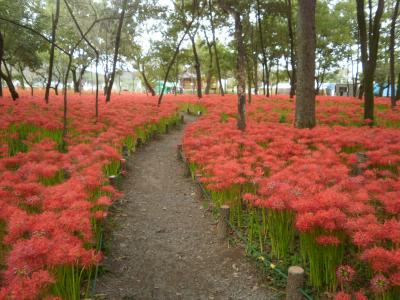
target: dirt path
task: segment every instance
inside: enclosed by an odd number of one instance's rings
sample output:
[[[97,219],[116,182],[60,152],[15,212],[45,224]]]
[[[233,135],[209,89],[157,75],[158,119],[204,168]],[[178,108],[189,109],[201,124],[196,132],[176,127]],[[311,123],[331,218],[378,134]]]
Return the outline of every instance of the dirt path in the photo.
[[[107,237],[110,256],[105,258],[104,265],[106,273],[99,278],[97,284],[96,299],[278,299],[275,293],[264,286],[260,274],[255,265],[245,258],[242,248],[228,248],[226,243],[222,243],[217,240],[215,223],[211,215],[205,212],[200,201],[200,192],[190,178],[184,177],[184,164],[176,159],[176,146],[181,142],[183,130],[174,130],[169,134],[139,149],[128,161],[129,175],[122,183],[122,189],[125,195],[114,207],[111,217],[115,226],[111,237]]]

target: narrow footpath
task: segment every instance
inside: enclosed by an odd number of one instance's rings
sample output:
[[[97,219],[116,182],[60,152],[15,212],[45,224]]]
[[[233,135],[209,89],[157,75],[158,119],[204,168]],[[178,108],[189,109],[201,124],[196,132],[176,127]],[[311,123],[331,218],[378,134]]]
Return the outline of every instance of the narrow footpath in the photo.
[[[169,134],[163,136],[138,149],[128,161],[129,174],[120,185],[125,196],[114,205],[110,217],[111,235],[105,236],[108,247],[108,253],[103,264],[105,272],[98,278],[95,299],[121,300],[138,299],[280,299],[277,292],[265,286],[260,270],[245,255],[242,247],[230,247],[217,239],[215,219],[204,208],[201,201],[201,192],[191,178],[185,177],[185,165],[177,159],[176,152],[177,145],[181,143],[184,128],[172,130]],[[195,120],[184,116],[188,122]]]

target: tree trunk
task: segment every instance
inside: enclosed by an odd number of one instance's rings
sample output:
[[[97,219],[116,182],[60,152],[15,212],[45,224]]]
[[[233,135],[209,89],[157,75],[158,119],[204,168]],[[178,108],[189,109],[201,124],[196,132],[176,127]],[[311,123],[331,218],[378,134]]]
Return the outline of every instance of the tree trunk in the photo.
[[[358,96],[359,101],[360,99],[361,101],[364,96],[364,85],[362,84],[360,84]]]
[[[194,67],[196,72],[197,90],[197,94],[198,98],[202,98],[202,88],[201,69],[200,62],[197,51],[195,43],[195,37],[190,34],[189,35],[191,41],[194,59],[195,63]]]
[[[11,96],[14,101],[19,98],[19,96],[12,81],[12,79],[9,72],[5,62],[3,59],[3,63],[6,73],[8,74],[3,73],[1,69],[0,70],[0,78],[2,78],[6,83],[9,90]],[[1,65],[1,61],[0,63]]]
[[[156,95],[154,88],[152,87],[145,74],[144,64],[143,66],[142,64],[142,70],[139,70],[145,84],[147,90],[150,91],[151,95],[154,96]]]
[[[250,67],[248,67],[247,72],[248,89],[248,103],[251,104],[252,100],[252,71]],[[249,63],[248,65],[250,65]]]
[[[72,76],[74,91],[74,93],[79,93],[80,91],[79,79],[77,77],[77,71],[76,67],[72,68],[71,69]]]
[[[269,97],[270,97],[270,76],[271,64],[271,60],[269,64],[269,66],[267,63],[266,74],[266,90],[267,92],[266,96]]]
[[[367,29],[365,17],[365,13],[364,0],[357,0],[357,18],[360,36],[361,59],[362,63],[363,71],[364,104],[364,119],[374,120],[374,100],[373,87],[374,75],[376,67],[377,56],[380,30],[380,23],[384,8],[384,0],[379,0],[374,19],[372,23],[371,6],[370,2],[369,29],[367,38]]]
[[[257,10],[256,12],[257,16],[258,30],[260,41],[260,46],[262,55],[262,59],[263,71],[265,72],[265,76],[263,73],[263,95],[267,94],[267,97],[269,97],[269,84],[268,80],[269,76],[269,72],[267,62],[267,58],[265,46],[264,44],[263,33],[262,25],[261,20],[261,14],[260,1],[258,0],[256,2],[256,6]],[[267,88],[267,93],[266,91]]]
[[[59,96],[57,95],[59,95],[58,91],[58,87],[60,83],[60,80],[58,79],[54,87],[55,93],[55,95]]]
[[[2,34],[0,29],[0,73],[1,75],[1,65],[3,60],[4,52],[4,42]],[[2,77],[0,76],[0,97],[3,97],[3,90],[2,81]]]
[[[163,86],[160,93],[158,101],[158,106],[162,105],[161,104],[165,89],[165,86],[168,79],[169,75],[171,69],[174,64],[179,52],[180,48],[181,45],[184,39],[190,30],[191,26],[192,25],[194,20],[193,19],[187,27],[176,48],[172,59],[169,64],[164,78]]]
[[[396,101],[399,100],[400,100],[400,73],[399,71],[397,83],[396,96]]]
[[[315,116],[315,91],[314,87],[315,69],[315,49],[316,45],[315,24],[315,18],[316,0],[299,0],[298,22],[297,29],[297,45],[298,67],[298,71],[301,75],[297,81],[297,92],[296,103],[295,126],[298,128],[310,128],[314,127],[316,123]]]
[[[292,70],[290,78],[290,86],[291,84],[290,93],[290,98],[293,98],[296,92],[297,75],[296,66],[295,44],[295,39],[293,31],[292,12],[292,2],[291,0],[287,0],[287,11],[288,27],[288,31],[290,47],[290,58],[291,66]]]
[[[31,95],[33,98],[34,93],[33,86],[33,81],[32,83],[28,81],[23,71],[23,70],[22,66],[19,66],[20,71],[23,82],[24,80],[30,88]]]
[[[224,96],[224,89],[222,83],[221,69],[220,66],[218,51],[217,46],[215,34],[215,30],[213,17],[212,12],[212,1],[210,0],[208,1],[209,7],[209,16],[213,40],[212,43],[214,50],[216,62],[217,71],[219,84],[219,88],[221,96]]]
[[[245,131],[246,127],[245,109],[246,101],[246,51],[243,38],[243,29],[240,12],[231,5],[227,4],[224,0],[219,0],[219,4],[222,9],[228,13],[231,14],[234,19],[235,23],[235,29],[234,33],[237,53],[236,70],[237,91],[238,99],[238,111],[237,126],[240,131]]]
[[[246,128],[245,110],[246,96],[246,53],[244,44],[243,39],[243,32],[241,19],[239,11],[234,11],[233,15],[235,20],[235,35],[237,51],[236,77],[238,84],[237,90],[238,96],[238,114],[237,125],[238,129],[244,131]]]
[[[68,55],[69,62],[68,60],[67,70],[65,74],[63,85],[64,90],[63,105],[64,103],[63,110],[63,122],[62,145],[64,151],[66,147],[66,143],[65,139],[67,134],[67,123],[68,125],[67,118],[68,108],[68,104],[67,99],[68,101],[67,94],[68,88],[67,86],[68,82],[68,78],[72,62],[72,60],[73,52]]]
[[[49,64],[48,79],[45,92],[45,100],[47,104],[49,101],[49,97],[52,79],[53,70],[54,62],[54,55],[55,49],[56,33],[59,19],[60,11],[60,0],[56,0],[56,12],[55,17],[52,13],[52,34],[50,51],[49,56]]]
[[[277,60],[277,64],[276,77],[276,84],[275,93],[277,96],[278,92],[279,79],[280,81],[279,76],[279,60]]]
[[[396,101],[395,82],[395,52],[394,54],[395,46],[395,37],[396,23],[397,17],[399,13],[400,0],[397,0],[396,3],[394,11],[392,16],[390,32],[390,43],[389,47],[390,59],[390,78],[391,100],[391,105],[393,109],[396,105]]]
[[[108,84],[106,98],[106,102],[109,102],[111,98],[111,94],[114,81],[115,77],[116,67],[117,64],[120,45],[122,27],[124,20],[125,13],[127,5],[127,0],[123,0],[122,11],[120,17],[116,36],[114,53],[113,66],[112,71],[110,75],[110,80]]]
[[[213,60],[212,46],[208,39],[207,35],[205,30],[204,29],[204,33],[208,51],[209,57],[209,63],[208,67],[206,80],[205,95],[208,95],[210,92],[212,78]]]
[[[3,88],[1,75],[0,77],[0,97],[3,97]],[[0,65],[0,74],[2,72],[1,69],[1,62]]]

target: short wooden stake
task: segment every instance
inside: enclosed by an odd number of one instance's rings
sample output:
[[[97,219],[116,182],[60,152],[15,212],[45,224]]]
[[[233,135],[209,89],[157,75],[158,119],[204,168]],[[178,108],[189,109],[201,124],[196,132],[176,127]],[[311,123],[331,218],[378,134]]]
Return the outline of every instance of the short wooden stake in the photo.
[[[136,144],[137,146],[138,147],[144,144],[142,138],[137,138]]]
[[[222,205],[220,208],[220,213],[219,220],[217,226],[217,235],[220,240],[225,240],[228,235],[228,223],[230,216],[230,207],[227,205]]]
[[[286,291],[286,300],[299,300],[303,299],[303,297],[300,291],[300,288],[302,288],[304,284],[304,269],[299,266],[290,266],[288,270],[288,275]]]
[[[183,160],[182,153],[182,144],[178,144],[180,145],[177,145],[177,157],[179,160]]]
[[[130,152],[127,146],[125,145],[123,145],[122,150],[122,152],[123,156],[128,157],[130,154]]]
[[[126,174],[127,170],[127,160],[123,158],[121,160],[121,174],[124,175]]]
[[[109,175],[109,181],[110,185],[114,186],[114,188],[117,184],[117,177],[115,175],[111,175],[110,177]]]

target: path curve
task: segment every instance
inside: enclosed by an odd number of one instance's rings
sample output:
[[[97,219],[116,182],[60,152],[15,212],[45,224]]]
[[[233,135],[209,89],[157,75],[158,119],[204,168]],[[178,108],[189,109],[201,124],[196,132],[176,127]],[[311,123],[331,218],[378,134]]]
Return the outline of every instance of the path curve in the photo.
[[[129,176],[120,184],[125,196],[113,208],[111,215],[111,222],[114,226],[110,237],[106,237],[106,241],[109,246],[109,256],[105,257],[103,265],[106,272],[97,280],[96,299],[218,299],[278,299],[275,293],[264,285],[258,268],[245,257],[242,247],[228,248],[226,243],[220,243],[216,237],[216,227],[212,216],[205,211],[201,203],[201,193],[191,179],[184,176],[186,166],[177,160],[176,153],[177,144],[181,144],[183,129],[176,129],[171,132],[137,150],[128,161]],[[191,122],[193,118],[184,117]]]

